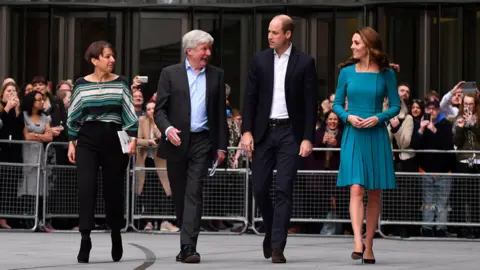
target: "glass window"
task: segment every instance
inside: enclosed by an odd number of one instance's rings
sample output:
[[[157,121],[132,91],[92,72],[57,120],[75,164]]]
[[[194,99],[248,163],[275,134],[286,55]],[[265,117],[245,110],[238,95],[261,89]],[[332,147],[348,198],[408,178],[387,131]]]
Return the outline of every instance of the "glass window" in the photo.
[[[140,74],[136,74],[134,75],[149,76],[149,83],[145,85],[144,92],[145,101],[157,91],[157,84],[162,68],[179,63],[182,57],[181,50],[182,26],[182,18],[163,18],[159,16],[158,18],[151,17],[145,18],[141,18],[140,37],[140,49],[139,68]]]
[[[318,79],[318,88],[319,100],[331,93],[335,91],[336,82],[329,83],[332,78],[329,78],[330,72],[329,68],[335,68],[329,66],[331,62],[330,61],[330,53],[329,48],[330,36],[329,32],[330,22],[326,20],[319,19],[317,22],[316,62],[317,75]],[[330,85],[331,89],[328,88]]]
[[[246,73],[251,60],[253,44],[248,42],[252,40],[251,21],[249,15],[232,15],[224,14],[223,24],[220,25],[219,17],[213,14],[206,15],[206,17],[198,19],[198,28],[205,31],[209,32],[215,40],[213,48],[212,56],[210,60],[211,64],[221,67],[225,72],[225,83],[229,85],[231,89],[230,95],[228,100],[231,107],[239,109],[241,105],[242,94],[244,90],[244,84],[246,77]]]
[[[480,9],[476,14],[476,71],[475,75],[476,74],[475,78],[477,82],[477,86],[480,90],[480,85],[479,87],[480,81]]]
[[[53,39],[49,41],[49,21],[48,12],[28,12],[23,18],[23,10],[18,10],[18,14],[14,11],[12,14],[12,29],[11,34],[12,44],[11,48],[12,52],[11,66],[12,70],[12,75],[21,86],[24,83],[29,82],[37,75],[44,77],[55,85],[58,79],[57,72],[58,55],[59,19],[54,17],[52,29],[53,33]],[[51,48],[52,65],[49,71],[49,44]],[[24,25],[25,32],[21,31]]]
[[[411,8],[385,8],[385,17],[380,19],[385,32],[380,34],[382,38],[384,49],[389,56],[390,61],[400,65],[402,71],[396,74],[398,83],[405,83],[409,85],[411,89],[411,97],[418,97],[423,96],[423,89],[419,89],[418,71],[420,67],[420,57],[419,53],[421,36],[419,31],[420,25],[420,20],[423,10]]]
[[[336,66],[341,63],[345,61],[350,57],[352,53],[350,48],[352,43],[352,36],[357,29],[363,25],[362,14],[361,12],[340,12],[336,14],[335,23],[335,56],[334,60],[335,64],[335,77],[337,81],[338,75],[340,70]]]
[[[223,43],[222,59],[223,68],[225,71],[225,81],[231,88],[231,93],[229,97],[230,106],[233,108],[240,108],[244,85],[246,78],[246,73],[251,60],[252,50],[253,46],[247,41],[252,40],[251,36],[252,34],[249,17],[246,16],[238,19],[224,19],[223,24]]]
[[[431,37],[430,41],[431,61],[431,79],[430,81],[431,89],[436,91],[443,95],[451,89],[458,81],[462,80],[462,61],[463,45],[462,38],[463,24],[459,18],[459,8],[454,7],[444,8],[442,6],[442,13],[439,21],[437,16],[433,16],[431,19]]]
[[[107,13],[104,13],[104,17],[75,17],[75,35],[74,66],[74,79],[87,75],[93,71],[92,65],[85,60],[84,56],[88,47],[92,42],[100,40],[106,40],[112,43],[112,44],[116,49],[116,58],[117,60],[115,72],[120,73],[122,72],[118,68],[118,60],[121,56],[121,51],[119,51],[118,44],[116,44],[114,37],[116,37],[116,21],[113,17],[108,21]]]

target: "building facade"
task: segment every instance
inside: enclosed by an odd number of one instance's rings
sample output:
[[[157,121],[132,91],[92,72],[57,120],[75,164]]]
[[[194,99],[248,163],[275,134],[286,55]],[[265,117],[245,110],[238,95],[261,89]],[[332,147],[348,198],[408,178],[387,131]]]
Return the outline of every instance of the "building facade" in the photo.
[[[453,1],[449,3],[434,1],[304,0],[175,0],[38,0],[0,1],[0,78],[13,77],[19,82],[28,82],[36,75],[43,75],[55,85],[61,79],[75,79],[90,72],[91,68],[83,56],[88,45],[95,40],[106,39],[116,46],[117,58],[116,72],[131,78],[136,74],[150,77],[146,92],[147,97],[155,92],[160,72],[164,67],[182,60],[181,36],[194,27],[209,32],[215,40],[211,62],[223,68],[226,73],[226,81],[232,88],[231,102],[234,107],[240,107],[248,66],[255,52],[268,47],[267,36],[269,20],[275,15],[285,13],[294,17],[296,25],[293,42],[297,48],[310,54],[317,60],[319,94],[321,98],[334,91],[339,70],[336,66],[350,56],[351,35],[360,26],[371,26],[379,31],[390,60],[401,65],[398,82],[407,83],[412,87],[413,96],[420,97],[429,90],[435,90],[443,94],[449,90],[460,80],[474,81],[480,77],[480,1]]]

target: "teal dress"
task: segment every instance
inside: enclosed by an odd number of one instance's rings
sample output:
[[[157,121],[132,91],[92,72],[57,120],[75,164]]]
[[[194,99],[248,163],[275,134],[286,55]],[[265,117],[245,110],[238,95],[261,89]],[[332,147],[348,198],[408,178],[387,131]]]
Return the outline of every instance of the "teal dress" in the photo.
[[[400,100],[397,89],[396,73],[391,69],[380,72],[357,72],[354,64],[341,69],[332,109],[345,124],[341,144],[340,164],[337,182],[337,186],[348,186],[358,184],[368,190],[381,189],[392,189],[396,187],[394,166],[390,140],[387,129],[386,122],[397,115],[400,110]],[[352,114],[365,119],[372,116],[378,116],[379,122],[376,126],[368,128],[356,128],[347,121],[347,117]],[[382,112],[384,97],[388,97],[389,109]],[[345,98],[347,98],[347,110],[345,110]]]

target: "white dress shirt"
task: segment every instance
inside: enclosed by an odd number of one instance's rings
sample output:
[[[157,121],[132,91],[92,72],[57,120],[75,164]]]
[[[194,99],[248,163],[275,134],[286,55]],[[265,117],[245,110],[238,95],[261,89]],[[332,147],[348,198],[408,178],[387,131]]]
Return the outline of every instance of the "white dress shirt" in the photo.
[[[284,53],[279,56],[274,49],[274,78],[273,93],[272,104],[271,108],[270,119],[288,119],[289,117],[286,103],[285,90],[285,80],[288,63],[292,47],[291,42],[289,47]]]

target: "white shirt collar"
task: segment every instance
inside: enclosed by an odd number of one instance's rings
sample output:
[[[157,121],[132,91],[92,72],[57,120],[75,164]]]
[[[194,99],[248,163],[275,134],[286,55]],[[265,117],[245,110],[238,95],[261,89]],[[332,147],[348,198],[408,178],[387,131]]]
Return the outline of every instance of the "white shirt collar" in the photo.
[[[290,44],[288,48],[282,55],[290,56],[292,48],[292,44],[290,41]],[[275,56],[279,56],[278,55],[275,49],[273,51]]]

